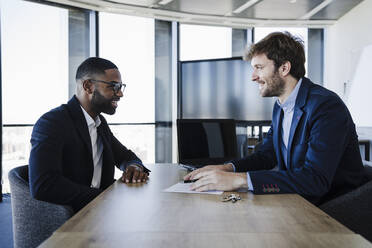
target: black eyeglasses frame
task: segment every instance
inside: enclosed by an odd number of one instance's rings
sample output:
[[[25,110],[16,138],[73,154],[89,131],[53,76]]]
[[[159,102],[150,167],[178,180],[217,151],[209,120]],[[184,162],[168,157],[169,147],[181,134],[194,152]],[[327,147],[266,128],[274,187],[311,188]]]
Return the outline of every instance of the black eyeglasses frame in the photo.
[[[106,81],[94,79],[87,79],[90,81],[94,83],[94,82],[98,82],[110,85],[111,87],[112,85],[112,88],[115,94],[117,94],[121,89],[123,93],[126,87],[126,84],[121,82],[113,81]]]

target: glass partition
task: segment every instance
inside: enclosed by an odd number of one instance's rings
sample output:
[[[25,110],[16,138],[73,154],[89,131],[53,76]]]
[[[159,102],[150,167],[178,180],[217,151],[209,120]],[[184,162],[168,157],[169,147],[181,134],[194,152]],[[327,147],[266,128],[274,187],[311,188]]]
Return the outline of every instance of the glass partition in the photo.
[[[18,0],[7,1],[1,0],[1,31],[2,103],[3,131],[2,158],[3,180],[3,193],[9,192],[7,177],[8,171],[14,167],[27,164],[30,150],[30,138],[33,125],[42,114],[68,100],[68,10],[66,9]]]

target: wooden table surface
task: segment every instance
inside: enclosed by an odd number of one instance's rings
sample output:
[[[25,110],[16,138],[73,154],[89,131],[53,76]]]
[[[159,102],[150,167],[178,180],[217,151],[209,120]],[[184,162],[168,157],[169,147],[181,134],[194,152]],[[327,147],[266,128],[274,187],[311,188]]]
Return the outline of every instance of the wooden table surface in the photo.
[[[63,225],[47,240],[39,247],[215,247],[347,247],[372,247],[372,244],[359,235],[355,234],[297,194],[266,195],[254,195],[249,192],[239,193],[242,199],[236,203],[226,202],[221,202],[222,195],[213,195],[170,193],[161,192],[166,188],[182,180],[186,171],[173,164],[148,165],[152,171],[149,182],[141,184],[125,184],[118,181],[95,199]]]

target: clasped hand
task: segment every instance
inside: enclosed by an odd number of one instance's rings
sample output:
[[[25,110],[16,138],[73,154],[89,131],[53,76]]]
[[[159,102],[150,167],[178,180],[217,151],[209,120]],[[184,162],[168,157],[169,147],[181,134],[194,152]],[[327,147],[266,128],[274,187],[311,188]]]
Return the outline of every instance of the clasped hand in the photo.
[[[137,183],[144,182],[148,181],[148,176],[149,176],[148,172],[145,172],[143,167],[138,165],[128,165],[121,178],[121,180],[125,183]]]
[[[191,190],[200,191],[216,190],[231,191],[241,188],[247,187],[247,178],[246,173],[234,173],[231,164],[227,164],[223,165],[212,165],[201,168],[191,172],[184,177],[184,180],[198,180],[191,185]]]

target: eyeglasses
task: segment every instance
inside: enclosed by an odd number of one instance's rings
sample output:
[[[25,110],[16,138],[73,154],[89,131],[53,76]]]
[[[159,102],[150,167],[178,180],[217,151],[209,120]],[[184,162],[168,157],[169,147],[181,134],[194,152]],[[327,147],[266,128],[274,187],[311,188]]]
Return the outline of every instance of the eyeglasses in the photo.
[[[112,86],[112,88],[116,95],[121,89],[123,93],[126,87],[126,84],[124,83],[113,81],[109,81],[111,82],[101,80],[91,79],[87,79],[90,80],[92,82],[98,82],[107,84],[111,86]]]

